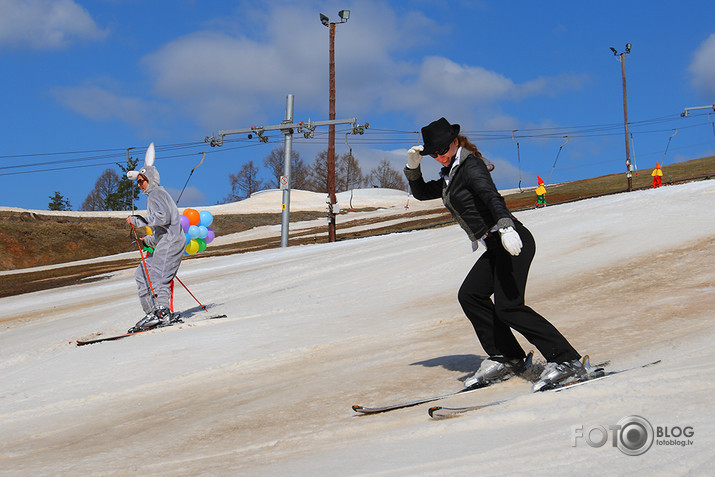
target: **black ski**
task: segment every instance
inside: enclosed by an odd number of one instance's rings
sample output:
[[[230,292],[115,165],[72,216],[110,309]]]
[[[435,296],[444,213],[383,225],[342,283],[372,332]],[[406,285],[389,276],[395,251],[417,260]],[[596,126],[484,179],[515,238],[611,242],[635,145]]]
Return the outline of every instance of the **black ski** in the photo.
[[[117,335],[108,336],[85,340],[77,340],[76,342],[77,346],[82,346],[102,342],[108,341],[112,341],[136,335],[179,324],[183,323],[183,321],[177,321],[169,325],[157,327],[146,330],[139,331]],[[205,320],[223,318],[228,317],[224,313],[219,315],[214,315],[202,318]]]
[[[614,376],[626,372],[651,366],[660,363],[661,359],[641,365],[616,371],[606,371],[599,367],[586,379],[562,383],[556,386],[541,390],[536,392],[559,392]],[[523,395],[519,395],[513,397],[472,406],[458,407],[451,407],[433,406],[428,411],[429,415],[434,419],[444,419],[454,417],[468,412],[498,405],[513,400]]]
[[[446,393],[439,395],[397,403],[389,405],[377,407],[366,407],[358,405],[353,405],[352,409],[356,412],[363,414],[374,414],[399,409],[415,406],[420,404],[427,403],[457,395],[475,391],[481,389],[486,386],[481,387],[467,388],[463,388],[459,390]]]
[[[448,392],[443,394],[417,399],[392,404],[378,407],[366,407],[358,405],[352,405],[353,412],[354,411],[361,414],[375,414],[410,407],[443,399],[460,394],[464,394],[479,390],[501,381],[496,381],[470,387],[465,387],[455,391]],[[533,357],[533,352],[529,352],[525,361],[527,369],[530,364]]]

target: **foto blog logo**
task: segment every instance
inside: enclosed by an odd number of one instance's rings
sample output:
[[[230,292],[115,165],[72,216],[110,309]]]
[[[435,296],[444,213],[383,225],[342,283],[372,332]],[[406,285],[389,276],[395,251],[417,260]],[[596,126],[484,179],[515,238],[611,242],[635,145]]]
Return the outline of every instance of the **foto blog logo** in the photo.
[[[582,440],[591,447],[597,448],[605,445],[610,441],[612,447],[616,447],[625,454],[631,456],[641,455],[648,451],[654,443],[665,446],[678,446],[682,447],[693,445],[693,441],[688,439],[694,435],[694,430],[692,426],[681,427],[677,426],[670,427],[658,426],[654,429],[650,422],[641,416],[632,415],[622,418],[617,424],[608,426],[598,425],[587,427],[580,425],[572,426],[572,447],[576,447]]]

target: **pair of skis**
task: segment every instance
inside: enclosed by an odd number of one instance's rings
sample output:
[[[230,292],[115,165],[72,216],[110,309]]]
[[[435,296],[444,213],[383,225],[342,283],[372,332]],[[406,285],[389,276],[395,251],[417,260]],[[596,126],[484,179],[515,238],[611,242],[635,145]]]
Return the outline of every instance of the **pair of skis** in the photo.
[[[543,389],[538,392],[558,392],[608,378],[629,371],[648,367],[660,363],[661,359],[633,367],[614,371],[605,371],[604,367],[608,362],[597,364],[586,379],[568,381]],[[407,401],[379,407],[352,406],[353,410],[361,414],[375,414],[410,407],[476,391],[487,386],[483,386],[475,388],[463,388],[459,390],[443,394],[425,398]],[[427,411],[432,419],[443,419],[457,416],[468,412],[499,405],[522,396],[518,395],[513,397],[489,402],[477,405],[462,407],[433,406]]]
[[[92,339],[80,340],[76,341],[77,346],[81,346],[103,342],[109,341],[113,341],[132,336],[153,331],[162,328],[170,326],[177,324],[183,323],[183,321],[179,320],[173,322],[169,325],[158,327],[153,328],[146,330],[124,333],[124,334],[101,337]],[[228,317],[224,314],[219,314],[217,315],[213,315],[201,318],[204,320],[216,319]]]
[[[484,382],[468,387],[438,395],[424,398],[407,401],[378,407],[366,407],[353,404],[352,409],[356,412],[363,414],[375,414],[414,406],[439,400],[462,394],[470,393],[491,385],[498,381],[492,381],[488,382]],[[533,358],[533,352],[531,350],[525,359],[524,369],[530,368]]]

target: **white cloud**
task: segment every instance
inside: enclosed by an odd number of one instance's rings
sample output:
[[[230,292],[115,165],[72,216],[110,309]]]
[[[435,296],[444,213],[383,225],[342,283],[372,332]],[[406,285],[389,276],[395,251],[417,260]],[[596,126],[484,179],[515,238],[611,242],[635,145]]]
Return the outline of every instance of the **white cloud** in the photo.
[[[180,189],[164,186],[167,191],[174,200],[180,197],[180,203],[177,204],[179,208],[205,205],[208,199],[204,193],[196,187],[192,186],[187,186],[183,191]]]
[[[517,83],[502,74],[480,66],[459,64],[446,57],[426,57],[415,71],[400,80],[386,84],[380,95],[383,107],[388,111],[405,112],[414,116],[423,123],[443,115],[449,110],[449,117],[471,118],[470,124],[464,126],[474,127],[481,123],[480,128],[486,127],[499,129],[516,127],[517,120],[504,116],[498,105],[505,101],[516,101],[535,96],[550,96],[569,89],[578,89],[585,80],[581,75],[563,75],[552,77],[541,77],[522,83]]]
[[[209,128],[229,128],[239,120],[257,116],[261,119],[267,106],[280,104],[288,93],[292,93],[305,101],[306,96],[310,97],[311,77],[314,66],[309,55],[301,58],[289,57],[275,44],[258,42],[245,38],[232,37],[222,33],[200,32],[176,40],[144,58],[143,62],[147,67],[152,78],[156,94],[182,104],[184,114],[194,116],[199,124]],[[296,68],[296,62],[302,62],[303,68]]]
[[[266,11],[253,9],[240,16],[230,30],[213,26],[216,30],[194,32],[168,43],[145,57],[143,62],[153,83],[156,94],[181,104],[184,113],[194,116],[200,125],[212,130],[267,120],[266,111],[283,110],[286,94],[295,94],[296,110],[323,111],[327,117],[328,103],[328,62],[329,30],[319,23],[317,9],[302,5],[276,7],[269,4]],[[376,3],[364,9],[371,12],[370,16],[353,15],[347,24],[336,26],[336,78],[338,94],[337,115],[347,110],[350,117],[371,110],[383,90],[396,82],[402,68],[391,54],[423,43],[432,22],[420,14],[408,13],[399,20],[389,6]],[[266,30],[256,31],[256,25],[262,25]]]
[[[265,9],[237,9],[228,22],[214,21],[203,30],[187,34],[162,45],[140,61],[147,73],[155,95],[175,108],[172,115],[189,117],[208,134],[215,131],[277,122],[276,111],[284,111],[286,94],[295,94],[295,119],[304,120],[306,111],[313,120],[328,119],[328,58],[329,30],[320,24],[315,6],[300,4],[280,5],[268,4]],[[396,11],[387,4],[367,1],[359,10],[370,15],[353,14],[348,22],[336,27],[336,114],[337,118],[354,117],[366,122],[384,113],[396,113],[415,118],[417,124],[424,124],[446,113],[476,127],[497,116],[505,122],[516,123],[500,111],[499,103],[550,94],[579,86],[581,80],[578,76],[541,77],[518,83],[501,73],[479,65],[458,63],[444,56],[424,54],[413,60],[416,48],[432,48],[440,35],[440,26],[420,12]],[[119,112],[107,113],[65,89],[60,96],[75,110],[87,115],[112,115],[136,125],[142,122],[135,112],[141,110],[141,101],[114,96],[120,107]],[[88,92],[105,102],[112,100],[108,92],[90,88]]]
[[[439,117],[438,111],[451,111],[456,116],[462,116],[470,109],[481,104],[490,103],[512,95],[515,85],[511,80],[499,74],[480,67],[472,67],[458,64],[446,58],[440,57],[426,57],[412,75],[387,85],[381,96],[384,109],[395,111],[407,111],[422,119]]]
[[[689,70],[692,75],[691,81],[694,88],[700,93],[711,100],[715,97],[715,34],[711,34],[698,48],[694,54],[692,63],[690,65]]]
[[[0,47],[5,46],[16,48],[26,48],[40,50],[49,50],[66,48],[74,40],[97,40],[105,38],[108,31],[100,29],[87,11],[72,0],[0,0]]]
[[[72,87],[56,87],[51,92],[57,101],[75,112],[93,120],[106,121],[117,120],[130,125],[139,130],[146,137],[159,133],[155,128],[156,123],[166,110],[159,103],[151,103],[139,98],[122,96],[109,90],[109,88],[95,84],[87,84],[82,86]]]

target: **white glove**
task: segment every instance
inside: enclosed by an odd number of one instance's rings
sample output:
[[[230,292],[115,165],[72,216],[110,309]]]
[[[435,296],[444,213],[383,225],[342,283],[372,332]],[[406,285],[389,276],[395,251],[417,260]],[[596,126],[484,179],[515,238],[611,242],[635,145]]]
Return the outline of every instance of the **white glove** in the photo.
[[[513,256],[517,256],[520,254],[522,247],[522,242],[519,235],[512,226],[505,228],[499,229],[502,244],[505,250]]]
[[[409,149],[407,154],[408,158],[407,167],[411,169],[415,169],[419,167],[422,158],[423,156],[419,153],[424,150],[424,145],[417,145]]]

